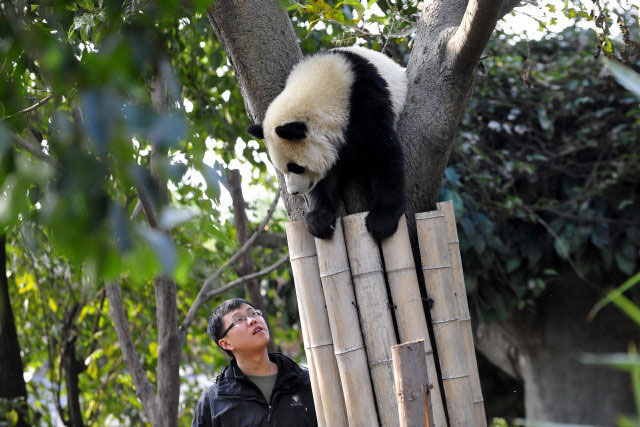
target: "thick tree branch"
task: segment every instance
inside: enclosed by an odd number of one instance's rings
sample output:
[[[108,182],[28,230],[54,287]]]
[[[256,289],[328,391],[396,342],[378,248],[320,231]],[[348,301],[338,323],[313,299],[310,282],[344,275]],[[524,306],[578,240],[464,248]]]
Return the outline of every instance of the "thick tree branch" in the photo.
[[[147,414],[151,417],[155,412],[154,388],[141,365],[139,356],[134,346],[130,332],[121,296],[121,290],[118,282],[110,282],[106,284],[106,290],[109,303],[109,308],[124,359],[136,389],[136,394],[141,402]]]
[[[213,274],[205,281],[189,310],[179,329],[182,340],[186,336],[186,332],[193,321],[197,312],[200,308],[208,299],[206,295],[211,287],[220,277],[227,267],[232,265],[251,247],[257,238],[264,230],[275,210],[279,199],[279,193],[277,193],[265,217],[259,226],[239,250],[231,257]]]
[[[503,5],[502,0],[469,0],[465,13],[460,24],[449,43],[448,50],[448,57],[453,60],[455,67],[462,67],[465,69],[474,68],[478,61],[494,29]]]

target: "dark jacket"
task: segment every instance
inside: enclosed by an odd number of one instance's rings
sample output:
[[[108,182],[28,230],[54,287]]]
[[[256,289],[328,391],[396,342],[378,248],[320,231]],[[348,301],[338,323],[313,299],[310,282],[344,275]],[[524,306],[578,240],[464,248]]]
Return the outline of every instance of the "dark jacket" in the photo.
[[[317,426],[316,418],[308,370],[302,368],[289,358],[279,353],[269,353],[270,360],[278,365],[278,373],[270,401],[268,402],[258,387],[246,377],[238,367],[234,358],[215,381],[200,397],[195,410],[192,427],[201,426],[237,427],[252,426]]]

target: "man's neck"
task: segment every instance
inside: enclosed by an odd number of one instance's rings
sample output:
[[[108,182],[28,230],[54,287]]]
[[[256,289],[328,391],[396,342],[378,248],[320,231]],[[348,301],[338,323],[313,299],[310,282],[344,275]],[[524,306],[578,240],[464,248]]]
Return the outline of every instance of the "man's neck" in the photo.
[[[237,354],[235,355],[238,366],[245,375],[271,375],[277,373],[278,369],[276,364],[270,361],[266,348],[263,351],[255,353],[243,354]]]

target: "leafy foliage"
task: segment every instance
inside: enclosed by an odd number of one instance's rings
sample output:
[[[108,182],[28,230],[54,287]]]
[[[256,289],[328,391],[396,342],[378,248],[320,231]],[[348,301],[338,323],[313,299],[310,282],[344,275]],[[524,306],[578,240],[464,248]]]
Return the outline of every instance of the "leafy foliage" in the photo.
[[[484,74],[480,75],[445,175],[440,198],[454,200],[458,219],[461,247],[468,290],[477,291],[476,306],[488,317],[505,317],[513,307],[523,308],[552,285],[562,275],[572,272],[586,282],[597,286],[632,274],[637,268],[640,243],[640,204],[638,198],[640,163],[637,151],[637,137],[640,126],[640,111],[637,100],[632,94],[610,80],[600,61],[593,59],[591,34],[570,29],[538,42],[519,42],[512,46],[504,36],[494,41],[487,48],[493,54],[483,62]],[[528,80],[519,79],[522,70]]]

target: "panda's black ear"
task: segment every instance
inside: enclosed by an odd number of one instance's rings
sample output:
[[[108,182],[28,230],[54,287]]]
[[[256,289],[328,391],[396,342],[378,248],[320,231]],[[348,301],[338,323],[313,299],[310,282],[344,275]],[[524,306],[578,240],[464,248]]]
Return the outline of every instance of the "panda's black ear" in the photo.
[[[306,123],[301,121],[296,121],[298,122],[293,122],[282,125],[275,128],[276,134],[284,139],[293,140],[299,140],[305,138],[307,129]]]
[[[251,125],[247,130],[248,133],[256,138],[260,139],[264,139],[264,134],[262,124],[254,124],[256,125]]]

